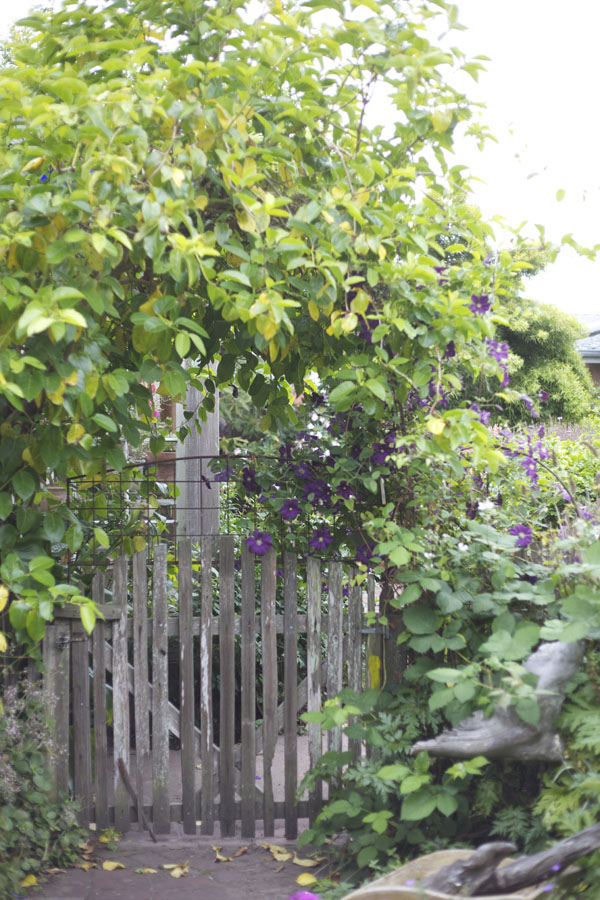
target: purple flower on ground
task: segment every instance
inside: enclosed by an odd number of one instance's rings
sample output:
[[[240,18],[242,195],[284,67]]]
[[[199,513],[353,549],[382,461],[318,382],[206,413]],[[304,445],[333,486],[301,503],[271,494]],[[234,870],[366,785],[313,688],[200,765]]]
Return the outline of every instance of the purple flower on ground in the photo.
[[[250,467],[244,467],[242,471],[242,480],[244,488],[251,493],[256,492],[260,490],[260,486],[256,480],[256,471]]]
[[[285,500],[280,510],[280,514],[285,521],[293,521],[301,514],[301,509],[298,500],[294,498]]]
[[[491,302],[488,295],[472,295],[471,297],[470,310],[476,315],[483,315],[491,310]]]
[[[319,900],[319,896],[310,891],[306,891],[302,890],[295,893],[288,898],[288,900]]]
[[[332,543],[333,537],[328,527],[326,526],[321,526],[321,527],[313,530],[312,536],[309,540],[309,546],[316,550],[324,550]]]
[[[524,548],[528,546],[533,540],[532,530],[529,526],[520,524],[509,527],[509,532],[517,538],[516,543],[516,547]]]
[[[273,545],[271,536],[267,533],[261,532],[257,529],[255,529],[252,535],[246,538],[246,544],[250,552],[259,556],[264,556]]]

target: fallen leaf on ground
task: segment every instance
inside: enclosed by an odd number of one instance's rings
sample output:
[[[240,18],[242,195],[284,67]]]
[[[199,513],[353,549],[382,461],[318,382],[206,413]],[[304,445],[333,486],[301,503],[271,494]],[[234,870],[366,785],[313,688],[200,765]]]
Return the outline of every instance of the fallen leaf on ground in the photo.
[[[296,882],[302,886],[306,886],[317,883],[317,878],[310,873],[302,873],[297,877]]]
[[[136,874],[157,874],[158,872],[159,871],[153,868],[145,867],[147,868],[139,868],[134,870]]]
[[[171,877],[178,878],[182,877],[189,872],[189,863],[184,863],[182,864],[165,864],[162,868],[168,871]]]
[[[88,870],[97,867],[97,863],[88,860],[79,861],[74,863],[73,866],[87,871]]]
[[[279,866],[274,870],[277,874],[285,869],[285,866],[281,865],[282,866]]]
[[[281,862],[288,860],[292,858],[292,853],[291,853],[281,846],[267,843],[263,843],[262,846],[265,849],[269,850],[276,861]]]
[[[20,883],[20,887],[27,887],[32,886],[37,884],[37,879],[35,875],[29,873]]]
[[[119,869],[124,869],[125,865],[117,861],[105,860],[102,864],[102,868],[107,871],[113,871]]]
[[[66,871],[65,869],[56,867],[54,867],[47,870],[47,874],[51,874],[51,875],[63,873]]]
[[[324,860],[324,857],[306,858],[300,858],[294,852],[293,859],[293,863],[299,866],[306,867],[314,867]]]
[[[216,855],[215,860],[217,862],[227,862],[232,861],[233,857],[227,857],[221,854],[222,846],[213,846],[212,848],[215,852]]]
[[[91,841],[87,841],[78,844],[78,848],[82,851],[83,854],[88,854],[92,853],[94,849],[94,845]]]
[[[112,828],[107,828],[102,831],[99,835],[98,840],[102,843],[119,842],[121,839],[121,834],[116,830]]]
[[[245,847],[241,847],[234,853],[232,855],[233,858],[237,858],[247,853],[248,852],[248,848],[244,846]]]

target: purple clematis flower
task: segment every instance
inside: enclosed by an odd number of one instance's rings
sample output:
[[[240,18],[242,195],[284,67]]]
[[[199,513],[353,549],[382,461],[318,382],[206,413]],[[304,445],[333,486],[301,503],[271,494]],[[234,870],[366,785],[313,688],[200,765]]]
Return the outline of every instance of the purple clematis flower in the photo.
[[[284,500],[283,504],[280,510],[280,514],[285,521],[293,521],[301,514],[301,509],[298,500],[294,498]]]
[[[246,544],[250,552],[258,556],[264,556],[273,545],[271,536],[267,533],[261,532],[257,529],[255,529],[252,535],[246,538]]]
[[[250,467],[244,467],[242,471],[242,480],[244,488],[251,493],[256,492],[260,490],[260,486],[256,480],[256,471]]]
[[[549,398],[549,393],[543,390],[540,390],[538,396],[541,403],[546,403]]]
[[[333,537],[328,527],[326,526],[321,526],[320,528],[314,529],[312,536],[309,540],[309,546],[316,550],[324,550],[332,543]]]
[[[532,530],[529,526],[520,524],[509,527],[509,532],[517,538],[516,543],[516,547],[524,548],[528,546],[533,540]]]
[[[491,301],[488,295],[472,295],[469,309],[476,315],[483,315],[491,310]]]

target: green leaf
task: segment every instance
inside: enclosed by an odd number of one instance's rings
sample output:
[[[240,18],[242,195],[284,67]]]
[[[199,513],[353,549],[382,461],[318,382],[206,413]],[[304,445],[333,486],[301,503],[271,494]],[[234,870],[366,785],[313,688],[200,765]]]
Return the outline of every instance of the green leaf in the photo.
[[[458,805],[458,801],[454,795],[447,793],[443,793],[438,796],[436,800],[436,804],[439,811],[445,816],[449,816],[456,812]]]
[[[351,381],[344,381],[339,384],[331,391],[329,399],[333,406],[341,410],[347,409],[356,393],[356,383]]]
[[[80,608],[80,613],[81,621],[87,633],[89,634],[93,631],[96,621],[96,615],[93,604],[89,603],[90,604],[83,604]]]
[[[24,501],[30,498],[33,494],[36,488],[36,480],[30,472],[24,469],[21,469],[15,473],[12,479],[12,486],[19,497]]]
[[[6,519],[10,514],[13,508],[13,504],[11,496],[6,492],[0,492],[0,519]]]
[[[391,764],[382,767],[376,774],[380,778],[384,780],[400,781],[406,777],[410,771],[407,766],[399,764]]]
[[[387,397],[386,387],[382,380],[371,379],[367,380],[365,384],[368,389],[376,396],[383,401],[385,401]]]
[[[50,512],[45,515],[42,528],[43,533],[45,538],[52,543],[55,544],[60,542],[64,534],[65,528],[65,523],[63,517],[59,514],[54,512]]]
[[[418,821],[429,817],[436,807],[436,798],[427,790],[423,790],[410,794],[405,797],[402,803],[401,812],[401,819],[405,821]]]
[[[46,622],[39,613],[37,609],[31,609],[27,614],[25,625],[27,632],[31,639],[37,642],[41,641],[44,638],[46,629]]]
[[[114,420],[108,416],[102,413],[98,413],[92,416],[92,421],[99,425],[103,429],[112,433],[116,433],[118,431],[118,427]]]
[[[429,607],[419,606],[415,606],[404,609],[403,614],[404,625],[412,634],[430,634],[436,631],[438,618],[437,613]]]
[[[109,538],[105,531],[102,528],[96,527],[93,530],[95,540],[99,546],[105,549],[109,548],[110,544]]]

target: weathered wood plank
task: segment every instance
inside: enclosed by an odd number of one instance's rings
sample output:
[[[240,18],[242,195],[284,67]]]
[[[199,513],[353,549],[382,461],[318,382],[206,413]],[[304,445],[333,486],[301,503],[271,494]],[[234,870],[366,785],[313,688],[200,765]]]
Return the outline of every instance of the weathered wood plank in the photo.
[[[54,796],[68,791],[69,783],[69,718],[70,696],[70,624],[61,622],[47,626],[43,647],[44,679],[44,690],[52,743],[54,750],[51,764]]]
[[[263,828],[265,836],[273,836],[275,809],[273,792],[272,769],[277,733],[276,726],[277,704],[277,660],[275,618],[276,580],[276,555],[274,550],[269,550],[262,559],[261,570],[261,632],[263,675],[263,781],[264,797]]]
[[[192,543],[190,538],[179,542],[178,554],[179,558],[178,577],[179,588],[180,692],[181,732],[181,753],[183,820],[184,834],[196,834],[195,781],[194,713],[195,707],[194,696],[193,638],[192,627],[193,608],[192,593]]]
[[[289,840],[296,839],[298,832],[295,798],[297,786],[298,761],[297,746],[298,717],[297,708],[297,634],[296,630],[297,610],[297,558],[294,553],[284,552],[284,617],[285,623],[284,646],[284,789],[285,811],[285,837]]]
[[[256,684],[255,603],[255,558],[244,544],[242,548],[242,596],[241,619],[242,636],[241,659],[241,837],[255,837],[256,753]]]
[[[92,634],[93,669],[94,737],[95,789],[95,819],[97,831],[104,829],[109,825],[108,810],[108,758],[106,704],[106,666],[105,655],[106,625],[102,620],[98,620]],[[104,595],[105,583],[105,573],[99,569],[95,574],[92,584],[92,599],[99,604]]]
[[[133,648],[134,682],[134,710],[136,761],[136,791],[139,809],[138,818],[138,830],[143,830],[141,811],[144,804],[144,772],[148,764],[150,756],[148,681],[148,627],[147,604],[148,589],[147,580],[147,554],[145,549],[134,554],[132,558],[133,580]]]
[[[200,753],[202,769],[202,783],[200,816],[202,834],[213,834],[214,826],[214,781],[213,770],[214,764],[213,729],[212,676],[212,619],[213,603],[212,564],[214,549],[214,539],[210,537],[203,537],[200,544],[201,550],[201,606],[200,629],[200,664],[201,668],[200,693]]]
[[[340,562],[329,562],[328,590],[328,610],[329,614],[327,652],[327,697],[330,701],[338,694],[342,687],[343,647],[343,607],[342,584],[342,567]],[[341,727],[337,726],[328,731],[327,746],[328,751],[340,752],[342,747],[341,732]]]
[[[220,661],[220,819],[222,836],[233,836],[235,832],[234,761],[235,722],[234,619],[234,549],[233,536],[223,535],[220,539],[219,573],[220,577],[219,607],[220,615],[220,639],[219,643]]]
[[[87,828],[90,822],[92,792],[91,753],[91,725],[89,671],[89,637],[81,622],[73,622],[71,626],[72,644],[71,654],[73,686],[72,691],[73,725],[73,789],[80,806],[77,816],[80,825]]]
[[[318,711],[321,707],[321,684],[322,680],[321,661],[322,656],[321,639],[321,565],[318,559],[309,556],[307,563],[307,711]],[[322,732],[320,724],[311,722],[308,726],[309,756],[310,769],[315,768],[322,754]],[[309,795],[308,806],[310,823],[312,824],[322,806],[322,781],[319,780]]]
[[[361,633],[362,621],[362,594],[361,585],[350,583],[348,594],[348,655],[347,686],[358,693],[362,691],[362,637]],[[361,740],[349,740],[349,749],[353,754],[355,760],[359,759],[361,752]],[[348,575],[351,582],[356,578],[356,570],[349,569]]]
[[[152,675],[152,763],[153,829],[158,834],[166,834],[170,833],[169,766],[168,679],[167,592],[167,544],[159,544],[155,547],[153,564]]]
[[[129,796],[118,767],[118,759],[122,759],[128,771],[130,766],[130,739],[128,665],[127,591],[128,558],[123,556],[115,561],[113,568],[113,601],[121,610],[121,617],[113,623],[112,667],[113,679],[113,722],[114,744],[113,748],[115,781],[115,825],[120,832],[128,832],[130,824]]]

